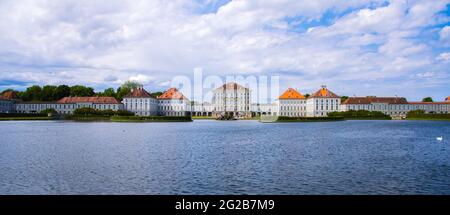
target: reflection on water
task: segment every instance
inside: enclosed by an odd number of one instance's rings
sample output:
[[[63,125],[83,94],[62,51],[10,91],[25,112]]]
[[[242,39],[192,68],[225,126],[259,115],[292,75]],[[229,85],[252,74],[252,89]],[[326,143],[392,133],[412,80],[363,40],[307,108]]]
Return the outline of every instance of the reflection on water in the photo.
[[[252,121],[219,122],[215,121],[196,121],[192,123],[82,123],[50,121],[46,122],[0,122],[0,194],[450,194],[450,122],[406,121],[361,121],[265,124]],[[443,136],[442,142],[435,139],[439,136]]]

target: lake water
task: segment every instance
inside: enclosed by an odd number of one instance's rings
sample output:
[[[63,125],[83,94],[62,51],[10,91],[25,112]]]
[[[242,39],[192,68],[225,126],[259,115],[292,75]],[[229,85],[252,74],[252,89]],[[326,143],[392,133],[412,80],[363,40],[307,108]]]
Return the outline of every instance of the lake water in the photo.
[[[450,194],[450,122],[414,121],[359,121],[263,124],[256,121],[236,121],[228,122],[207,120],[187,123],[83,123],[56,121],[0,122],[0,194]],[[444,136],[442,142],[435,139],[439,136]]]

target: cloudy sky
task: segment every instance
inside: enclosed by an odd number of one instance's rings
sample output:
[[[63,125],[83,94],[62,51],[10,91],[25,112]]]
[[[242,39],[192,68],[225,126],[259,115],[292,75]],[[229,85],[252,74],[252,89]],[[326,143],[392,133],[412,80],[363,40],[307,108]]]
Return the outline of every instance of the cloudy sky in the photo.
[[[438,100],[450,95],[450,0],[391,0],[332,0],[328,1],[292,0],[199,0],[195,1],[183,0],[162,1],[150,0],[0,0],[0,89],[11,88],[22,89],[34,84],[85,84],[100,90],[110,86],[116,87],[126,80],[137,80],[143,82],[151,91],[165,89],[168,82],[176,75],[193,75],[193,68],[203,68],[204,75],[280,75],[281,88],[294,87],[305,93],[313,92],[324,83],[339,95],[351,95],[404,96],[411,100],[417,100],[429,95]]]

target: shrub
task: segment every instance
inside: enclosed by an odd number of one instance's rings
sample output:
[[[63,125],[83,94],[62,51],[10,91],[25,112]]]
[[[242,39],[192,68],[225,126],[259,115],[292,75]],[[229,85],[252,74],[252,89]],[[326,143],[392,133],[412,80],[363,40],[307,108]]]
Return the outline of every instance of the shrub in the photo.
[[[134,113],[126,110],[121,110],[115,111],[110,109],[106,110],[97,110],[92,108],[84,107],[86,108],[81,108],[77,109],[74,111],[74,115],[81,116],[134,116]]]
[[[83,107],[85,108],[79,108],[74,111],[74,115],[93,116],[97,116],[101,114],[98,113],[100,112],[95,109],[87,107]]]
[[[157,121],[192,121],[192,118],[189,116],[113,116],[111,119],[114,121],[139,121],[146,122]]]
[[[132,112],[125,110],[119,110],[115,113],[118,113],[115,115],[122,116],[132,116],[136,115]]]
[[[47,114],[35,113],[0,113],[0,117],[6,117],[4,118],[13,117],[47,117]]]
[[[423,110],[411,110],[413,111],[409,111],[407,114],[407,117],[412,117],[421,115],[425,114],[425,111]]]
[[[414,111],[409,111],[407,114],[407,118],[427,119],[443,119],[447,120],[450,119],[450,114],[438,114],[432,113],[426,114],[424,110],[412,110]]]
[[[390,119],[391,117],[379,111],[374,111],[360,110],[354,111],[356,110],[348,110],[350,111],[340,112],[332,112],[328,114],[328,116],[333,117],[343,117],[347,119],[356,119],[360,118],[367,119]]]
[[[280,121],[322,121],[339,120],[344,120],[344,117],[338,116],[319,117],[293,117],[283,116],[279,116],[277,120]]]

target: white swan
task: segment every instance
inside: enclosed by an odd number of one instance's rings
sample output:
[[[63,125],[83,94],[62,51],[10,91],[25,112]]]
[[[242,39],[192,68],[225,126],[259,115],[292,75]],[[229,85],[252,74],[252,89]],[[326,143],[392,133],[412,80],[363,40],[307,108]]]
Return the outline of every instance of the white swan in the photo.
[[[436,138],[438,142],[439,141],[442,141],[443,139],[443,137],[441,136]]]

